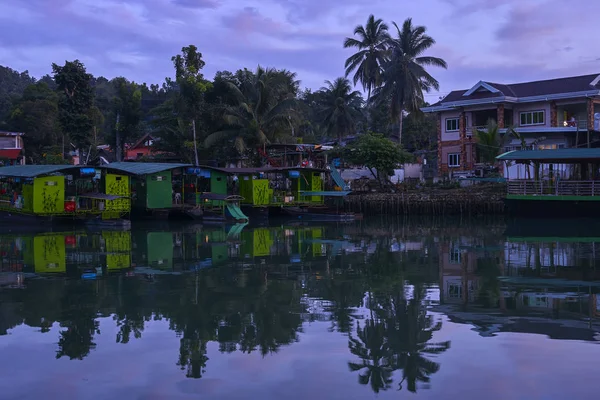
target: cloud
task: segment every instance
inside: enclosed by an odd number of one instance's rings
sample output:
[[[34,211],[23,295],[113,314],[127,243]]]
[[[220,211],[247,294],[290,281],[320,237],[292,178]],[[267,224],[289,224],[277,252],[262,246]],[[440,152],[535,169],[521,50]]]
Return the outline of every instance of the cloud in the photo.
[[[431,69],[431,73],[441,82],[442,92],[471,86],[480,79],[517,82],[555,74],[590,73],[600,71],[594,36],[589,31],[600,11],[600,3],[587,0],[571,0],[566,7],[561,0],[424,0],[420,2],[403,2],[402,8],[387,0],[256,0],[234,1],[212,0],[4,0],[0,2],[0,22],[11,27],[0,39],[0,63],[39,76],[50,72],[50,64],[76,58],[85,63],[90,73],[111,77],[122,75],[137,81],[160,84],[166,76],[173,76],[172,56],[189,44],[197,45],[206,60],[205,76],[212,77],[219,70],[253,69],[258,65],[296,70],[303,85],[315,89],[343,74],[344,61],[353,51],[342,48],[343,39],[351,34],[356,25],[365,23],[369,14],[400,23],[410,15],[416,25],[425,25],[437,42],[429,54],[446,58],[450,70]]]
[[[237,33],[243,35],[255,33],[262,33],[273,34],[282,30],[282,24],[279,23],[270,18],[262,16],[257,8],[251,7],[245,7],[242,11],[234,15],[227,15],[222,18],[223,23],[227,25]]]
[[[172,3],[176,5],[189,8],[200,9],[214,9],[220,7],[220,2],[216,0],[173,0]]]

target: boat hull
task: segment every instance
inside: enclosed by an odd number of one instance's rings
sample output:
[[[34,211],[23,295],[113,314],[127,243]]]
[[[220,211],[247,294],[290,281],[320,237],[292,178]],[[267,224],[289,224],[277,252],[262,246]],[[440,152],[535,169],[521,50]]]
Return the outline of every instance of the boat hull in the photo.
[[[600,201],[596,200],[545,200],[505,199],[504,201],[506,212],[509,216],[516,217],[546,218],[550,217],[555,218],[573,218],[600,217]]]
[[[269,207],[256,207],[248,205],[241,205],[241,210],[250,220],[255,221],[264,220],[268,220],[270,214]]]

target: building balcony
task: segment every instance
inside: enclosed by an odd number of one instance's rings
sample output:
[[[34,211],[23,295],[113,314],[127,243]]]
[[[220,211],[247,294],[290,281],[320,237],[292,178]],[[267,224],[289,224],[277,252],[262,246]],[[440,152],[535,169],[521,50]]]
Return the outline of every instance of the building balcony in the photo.
[[[588,125],[587,120],[583,119],[575,119],[567,120],[559,118],[558,121],[558,127],[561,128],[573,128],[576,130],[586,130],[588,129]]]

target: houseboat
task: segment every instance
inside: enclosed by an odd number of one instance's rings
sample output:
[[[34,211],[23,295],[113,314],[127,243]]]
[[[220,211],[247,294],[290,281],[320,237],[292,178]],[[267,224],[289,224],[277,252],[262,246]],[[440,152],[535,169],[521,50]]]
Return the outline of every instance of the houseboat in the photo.
[[[183,203],[184,194],[184,169],[190,166],[189,164],[167,163],[121,162],[115,162],[104,166],[110,170],[117,171],[131,179],[132,210],[132,219],[150,218],[157,219],[166,219],[184,213],[186,208]]]
[[[523,166],[516,169],[517,176],[507,176],[507,193],[505,202],[508,215],[524,217],[600,217],[600,148],[569,148],[567,149],[539,150],[516,150],[507,152],[497,157],[497,160],[504,162],[506,171],[513,164]]]
[[[270,217],[284,216],[298,218],[320,219],[333,220],[354,219],[356,214],[340,212],[340,207],[332,207],[325,204],[325,198],[330,197],[340,198],[350,193],[349,191],[324,191],[324,178],[328,170],[309,167],[271,167],[249,168],[230,168],[202,167],[197,170],[197,174],[205,179],[206,184],[198,186],[207,188],[212,196],[217,195],[223,196],[227,193],[239,196],[240,210],[243,215],[247,215],[254,220]]]
[[[128,176],[116,174],[102,167],[84,167],[68,165],[14,165],[0,168],[0,221],[10,224],[17,223],[50,223],[83,221],[87,223],[96,223],[100,221],[116,224],[130,213],[131,207],[129,192]]]

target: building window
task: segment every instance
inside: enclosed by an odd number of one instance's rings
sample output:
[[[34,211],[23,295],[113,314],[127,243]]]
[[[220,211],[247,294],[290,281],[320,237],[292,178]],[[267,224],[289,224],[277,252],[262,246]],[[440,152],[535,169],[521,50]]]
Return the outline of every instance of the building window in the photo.
[[[540,125],[544,124],[544,111],[532,111],[528,112],[520,112],[520,126],[535,125]]]
[[[453,246],[450,250],[449,255],[449,262],[452,264],[461,264],[462,260],[462,256],[460,248],[458,247]]]
[[[459,118],[450,118],[446,119],[446,132],[454,132],[459,131]]]
[[[459,167],[460,165],[460,153],[451,153],[453,154],[448,154],[448,166],[451,167]]]

